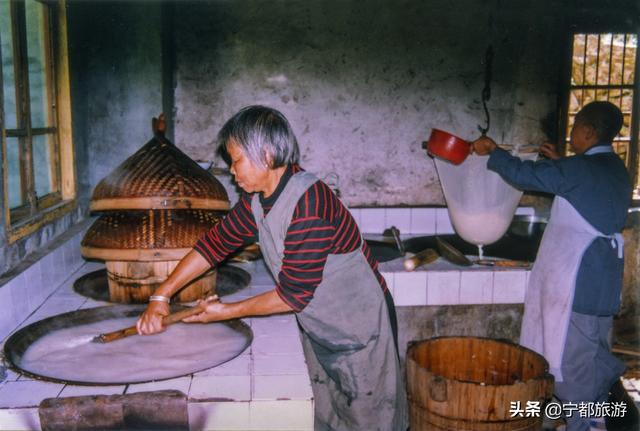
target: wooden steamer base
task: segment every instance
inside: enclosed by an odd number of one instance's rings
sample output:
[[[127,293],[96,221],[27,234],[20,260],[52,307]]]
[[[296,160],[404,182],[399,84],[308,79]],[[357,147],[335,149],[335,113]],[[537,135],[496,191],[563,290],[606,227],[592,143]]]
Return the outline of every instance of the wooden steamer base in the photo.
[[[105,261],[107,271],[110,301],[121,303],[147,303],[149,297],[170,274],[177,265],[179,260],[144,262],[128,261]],[[205,298],[216,293],[216,270],[210,270],[187,285],[173,296],[172,301],[179,302],[190,302]]]

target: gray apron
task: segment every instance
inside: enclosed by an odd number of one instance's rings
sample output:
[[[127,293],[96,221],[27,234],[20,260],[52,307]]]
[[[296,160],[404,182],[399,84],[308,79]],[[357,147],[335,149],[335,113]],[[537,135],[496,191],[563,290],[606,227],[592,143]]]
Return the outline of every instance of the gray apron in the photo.
[[[300,328],[306,362],[309,370],[314,396],[316,430],[403,430],[407,429],[405,393],[384,295],[376,278],[362,251],[358,250],[344,254],[329,254],[324,268],[322,281],[317,287],[312,300],[296,317]],[[279,274],[284,254],[284,240],[296,206],[303,193],[318,180],[315,176],[306,172],[300,172],[292,176],[274,205],[265,218],[257,193],[252,200],[252,210],[258,227],[260,247],[266,264],[275,278]]]

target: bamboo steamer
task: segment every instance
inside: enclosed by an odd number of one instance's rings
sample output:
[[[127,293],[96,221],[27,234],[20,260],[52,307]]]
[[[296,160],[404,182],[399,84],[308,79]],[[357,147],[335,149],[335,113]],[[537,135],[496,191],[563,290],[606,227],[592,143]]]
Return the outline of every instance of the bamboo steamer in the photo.
[[[110,300],[114,302],[131,303],[143,303],[169,275],[179,262],[192,248],[200,237],[216,223],[229,208],[229,198],[223,185],[212,175],[176,147],[165,137],[166,125],[164,115],[152,120],[153,138],[122,163],[112,172],[98,183],[92,195],[90,210],[104,212],[88,230],[81,244],[81,254],[87,258],[105,260],[107,270]],[[181,289],[173,299],[179,302],[190,302],[215,293],[216,271],[211,270]]]
[[[87,258],[104,260],[106,264],[110,298],[111,302],[128,303],[145,303],[154,291],[171,273],[181,258],[189,252],[200,237],[210,229],[222,216],[221,212],[198,210],[148,210],[136,211],[110,212],[99,217],[89,229],[82,240],[81,247],[82,255]],[[173,300],[180,302],[191,302],[215,293],[216,271],[211,270],[187,285],[176,294]]]
[[[180,261],[178,260],[170,261],[143,262],[127,261],[107,261],[106,265],[108,280],[110,301],[120,303],[146,303],[155,290],[170,274]],[[175,302],[191,302],[211,295],[215,293],[217,274],[216,270],[210,270],[184,287],[171,299]]]
[[[491,431],[540,430],[542,417],[511,417],[511,402],[519,402],[523,410],[530,401],[538,402],[542,413],[546,401],[550,399],[553,391],[553,377],[548,372],[548,364],[542,356],[519,345],[485,338],[469,337],[440,337],[412,343],[407,351],[407,389],[412,430]]]
[[[90,204],[91,211],[106,211],[164,209],[195,209],[224,211],[229,209],[229,198],[223,185],[210,173],[201,167],[173,144],[164,135],[166,125],[162,115],[159,120],[154,119],[153,126],[154,137],[98,183],[93,192]]]

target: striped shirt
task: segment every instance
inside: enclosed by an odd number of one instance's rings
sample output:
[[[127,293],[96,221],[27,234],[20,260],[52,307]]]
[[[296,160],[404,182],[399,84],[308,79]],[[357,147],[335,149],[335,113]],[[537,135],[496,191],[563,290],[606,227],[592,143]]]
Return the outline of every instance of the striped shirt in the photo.
[[[361,249],[385,293],[387,289],[385,281],[378,270],[378,263],[365,241],[361,241],[361,235],[353,217],[329,187],[321,181],[317,181],[299,199],[286,234],[284,244],[284,256],[280,272],[277,276],[276,291],[282,300],[298,313],[312,300],[316,288],[322,281],[324,267],[329,254],[342,254]],[[213,266],[217,266],[231,253],[242,246],[258,241],[258,230],[251,206],[252,195],[244,193],[224,219],[214,225],[195,245],[195,249]],[[274,193],[267,198],[259,197],[265,216],[273,206],[292,175],[302,170],[298,165],[288,166]]]

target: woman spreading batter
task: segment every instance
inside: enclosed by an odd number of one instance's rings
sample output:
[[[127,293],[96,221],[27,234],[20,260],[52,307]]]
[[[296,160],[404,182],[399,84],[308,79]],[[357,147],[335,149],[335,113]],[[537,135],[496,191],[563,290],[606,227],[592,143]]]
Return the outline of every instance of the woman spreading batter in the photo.
[[[162,331],[162,317],[169,314],[168,299],[189,281],[222,262],[231,253],[242,246],[258,241],[266,263],[276,281],[276,289],[239,302],[223,304],[216,296],[207,300],[206,311],[185,321],[208,322],[294,311],[300,328],[315,399],[315,430],[403,430],[407,428],[405,394],[398,361],[396,317],[392,298],[372,256],[352,216],[328,186],[298,166],[299,151],[297,141],[286,118],[277,110],[261,106],[249,106],[241,110],[226,122],[218,136],[220,144],[230,156],[232,173],[238,185],[246,192],[225,218],[215,225],[182,260],[164,283],[157,289],[137,324],[139,334],[150,334]]]

